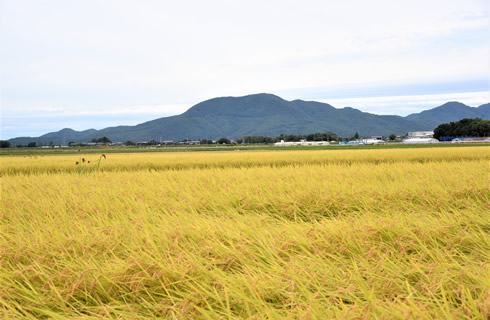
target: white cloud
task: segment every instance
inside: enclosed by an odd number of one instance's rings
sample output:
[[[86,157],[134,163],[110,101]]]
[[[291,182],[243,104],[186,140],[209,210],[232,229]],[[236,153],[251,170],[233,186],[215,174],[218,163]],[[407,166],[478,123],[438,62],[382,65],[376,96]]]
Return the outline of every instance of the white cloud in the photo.
[[[29,117],[35,117],[39,119],[48,118],[66,117],[89,116],[95,118],[99,116],[104,116],[119,115],[123,116],[138,115],[150,115],[158,117],[180,114],[188,110],[191,106],[187,104],[174,104],[172,105],[146,105],[126,107],[121,107],[113,109],[108,109],[102,110],[94,108],[79,110],[64,110],[63,108],[51,107],[21,107],[3,111],[3,117],[13,117],[22,118],[22,115],[29,113]]]
[[[477,107],[490,101],[490,96],[488,91],[482,91],[480,92],[469,92],[442,94],[409,95],[401,96],[360,97],[353,98],[318,100],[322,102],[328,103],[337,108],[352,107],[363,111],[377,114],[392,115],[400,115],[405,116],[412,113],[416,113],[439,106],[450,101],[457,101],[473,107]]]
[[[272,0],[268,1],[248,0],[171,1],[133,0],[104,1],[48,0],[2,0],[0,21],[2,109],[11,112],[27,107],[50,111],[43,108],[56,108],[62,114],[93,111],[115,114],[136,105],[155,106],[150,108],[166,114],[179,113],[182,108],[211,97],[278,91],[293,88],[347,86],[359,83],[425,82],[452,79],[466,79],[488,77],[489,67],[488,37],[488,3],[484,0],[410,0],[336,1],[314,0]]]

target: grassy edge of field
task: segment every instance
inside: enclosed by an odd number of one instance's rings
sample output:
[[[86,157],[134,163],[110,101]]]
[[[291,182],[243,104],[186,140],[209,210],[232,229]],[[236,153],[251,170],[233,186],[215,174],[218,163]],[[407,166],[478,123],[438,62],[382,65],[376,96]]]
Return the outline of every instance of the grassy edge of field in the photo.
[[[38,147],[34,148],[29,148],[25,147],[19,148],[10,148],[0,149],[0,157],[5,156],[51,155],[72,154],[84,153],[136,153],[159,152],[215,152],[238,151],[286,151],[303,150],[307,151],[320,150],[350,150],[383,149],[411,149],[434,148],[480,147],[489,147],[490,143],[452,144],[445,143],[441,144],[427,144],[413,145],[397,144],[375,145],[340,145],[318,146],[301,146],[279,147],[268,145],[248,145],[212,146],[208,145],[204,146],[186,146],[182,147],[174,146],[168,147],[164,146],[160,147],[154,147],[150,146],[142,147],[116,147],[112,146],[108,147],[80,147],[58,148],[51,148],[43,149]]]

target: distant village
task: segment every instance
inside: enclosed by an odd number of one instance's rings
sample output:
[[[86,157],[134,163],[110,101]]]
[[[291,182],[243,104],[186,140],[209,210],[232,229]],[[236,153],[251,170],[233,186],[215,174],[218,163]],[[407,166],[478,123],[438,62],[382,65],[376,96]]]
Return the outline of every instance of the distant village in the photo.
[[[360,137],[343,138],[331,133],[307,135],[308,136],[284,135],[274,138],[259,136],[246,136],[239,139],[233,140],[224,137],[214,140],[202,139],[204,140],[190,140],[186,139],[178,141],[170,140],[166,140],[158,141],[154,140],[146,141],[140,141],[112,142],[109,138],[105,137],[98,139],[100,141],[80,142],[71,142],[67,145],[63,145],[50,143],[45,145],[33,143],[29,143],[28,147],[53,148],[84,147],[117,146],[147,146],[151,147],[174,146],[220,145],[231,145],[264,144],[273,145],[277,147],[302,146],[321,146],[336,145],[341,146],[364,145],[383,145],[388,143],[395,144],[431,144],[444,142],[449,143],[467,143],[490,142],[490,137],[444,137],[440,140],[434,139],[434,131],[415,131],[409,132],[402,136],[392,135],[388,137],[382,136]],[[324,139],[318,139],[319,136]]]
[[[392,134],[387,137],[383,136],[362,137],[357,132],[351,137],[342,137],[330,131],[320,132],[304,135],[282,134],[274,138],[266,136],[247,136],[234,140],[222,137],[215,140],[205,139],[197,140],[185,139],[177,141],[171,140],[161,140],[113,142],[109,137],[94,138],[86,142],[71,142],[60,144],[56,144],[51,141],[47,144],[34,141],[30,142],[25,146],[11,145],[9,141],[0,140],[0,147],[29,147],[52,148],[85,147],[112,146],[147,146],[151,147],[174,146],[219,145],[249,145],[253,144],[270,145],[281,147],[304,146],[325,146],[334,145],[341,146],[364,145],[403,144],[427,144],[450,143],[490,143],[490,120],[483,120],[478,119],[463,119],[459,121],[441,124],[432,131],[411,131],[402,136]]]

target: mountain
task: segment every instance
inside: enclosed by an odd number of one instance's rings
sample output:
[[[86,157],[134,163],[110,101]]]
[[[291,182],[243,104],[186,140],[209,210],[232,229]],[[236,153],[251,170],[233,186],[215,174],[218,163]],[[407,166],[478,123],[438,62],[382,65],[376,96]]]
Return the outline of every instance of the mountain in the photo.
[[[478,109],[481,113],[482,115],[482,119],[490,117],[490,103],[488,103],[483,105],[482,105],[478,107]]]
[[[431,125],[435,128],[442,123],[452,122],[460,120],[464,118],[473,118],[490,119],[490,103],[482,105],[477,108],[473,108],[458,102],[447,102],[441,106],[415,114],[411,114],[405,118],[409,120],[422,120]]]
[[[459,120],[463,118],[475,118],[490,119],[490,104],[483,105],[478,108],[473,108],[457,102],[449,102],[433,109],[410,115],[406,117],[370,114],[349,107],[338,109],[326,103],[300,100],[288,101],[271,94],[255,94],[242,97],[223,97],[211,99],[197,104],[181,115],[160,118],[133,126],[125,126],[111,127],[99,130],[92,129],[83,131],[77,131],[67,128],[38,137],[24,137],[9,139],[11,143],[24,145],[32,141],[44,143],[66,144],[71,141],[76,142],[87,142],[94,138],[106,136],[115,142],[133,141],[199,139],[216,139],[223,136],[237,138],[247,135],[277,136],[281,134],[304,134],[316,132],[332,131],[342,136],[352,136],[357,131],[362,136],[398,134],[403,134],[409,131],[432,130],[441,123]]]

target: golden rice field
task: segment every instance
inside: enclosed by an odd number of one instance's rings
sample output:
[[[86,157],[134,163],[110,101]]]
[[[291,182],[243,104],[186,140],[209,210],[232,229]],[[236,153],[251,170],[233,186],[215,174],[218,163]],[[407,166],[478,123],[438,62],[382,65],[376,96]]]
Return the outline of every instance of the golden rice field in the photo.
[[[197,319],[488,319],[490,315],[490,230],[489,147],[464,147],[458,148],[233,152],[128,154],[84,155],[1,157],[0,266],[0,314],[1,318],[62,319],[146,319],[150,318]]]

